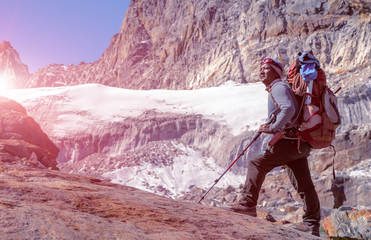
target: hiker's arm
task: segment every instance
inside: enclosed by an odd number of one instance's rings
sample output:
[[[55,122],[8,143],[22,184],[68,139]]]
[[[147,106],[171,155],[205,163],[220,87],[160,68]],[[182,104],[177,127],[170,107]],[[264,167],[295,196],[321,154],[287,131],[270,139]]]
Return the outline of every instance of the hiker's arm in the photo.
[[[295,106],[292,99],[288,88],[280,84],[276,84],[272,89],[271,93],[274,99],[278,105],[280,110],[278,114],[276,116],[276,120],[274,123],[270,124],[269,131],[272,132],[277,132],[288,123],[290,122],[292,118],[295,114]]]

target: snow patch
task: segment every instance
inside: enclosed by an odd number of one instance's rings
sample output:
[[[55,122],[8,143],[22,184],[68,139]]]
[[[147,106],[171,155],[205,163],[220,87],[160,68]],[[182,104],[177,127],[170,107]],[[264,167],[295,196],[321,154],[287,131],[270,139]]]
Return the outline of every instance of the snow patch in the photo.
[[[110,172],[103,174],[103,177],[109,178],[113,182],[115,183],[133,187],[160,195],[164,195],[168,197],[177,198],[182,196],[194,186],[204,189],[208,188],[213,184],[215,179],[219,178],[225,170],[216,164],[214,158],[206,158],[196,151],[183,145],[177,144],[176,147],[184,151],[184,154],[175,158],[173,164],[168,166],[145,163],[143,165],[131,167],[126,167]],[[238,187],[245,180],[245,176],[235,174],[231,172],[227,172],[216,186],[223,188],[230,186]]]
[[[88,84],[72,86],[48,88],[20,89],[10,90],[3,94],[6,97],[13,99],[17,101],[27,108],[37,107],[38,101],[42,100],[46,97],[53,97],[53,105],[57,115],[62,121],[57,121],[52,129],[58,129],[58,137],[68,136],[72,131],[83,132],[92,132],[87,124],[85,128],[81,126],[71,129],[83,111],[86,121],[92,120],[107,121],[122,121],[126,118],[131,117],[136,117],[142,114],[146,111],[151,110],[162,113],[193,114],[198,114],[204,117],[218,122],[222,125],[226,125],[230,128],[233,135],[238,135],[247,129],[254,130],[263,122],[267,115],[267,93],[262,83],[256,83],[241,85],[236,84],[231,81],[219,87],[215,87],[193,90],[132,90],[117,88],[96,84]]]
[[[108,123],[121,122],[128,118],[134,118],[149,110],[161,113],[171,113],[188,115],[192,114],[200,115],[204,118],[213,120],[221,125],[225,125],[230,128],[233,135],[238,135],[247,129],[255,131],[267,116],[267,93],[262,83],[256,83],[240,85],[230,81],[221,86],[194,90],[132,90],[112,87],[96,84],[47,88],[21,89],[7,91],[4,96],[15,100],[23,105],[27,109],[34,109],[46,105],[45,113],[52,123],[50,136],[56,139],[62,139],[69,136],[84,133],[88,134],[106,127]],[[185,153],[173,159],[173,164],[163,165],[148,162],[134,167],[124,167],[104,174],[104,177],[110,178],[113,182],[134,187],[155,193],[175,198],[183,195],[194,186],[207,190],[225,170],[216,164],[214,159],[206,157],[199,152],[181,145],[176,145]],[[229,172],[218,182],[217,187],[225,188],[230,185],[237,187],[245,181],[245,176],[237,175]]]

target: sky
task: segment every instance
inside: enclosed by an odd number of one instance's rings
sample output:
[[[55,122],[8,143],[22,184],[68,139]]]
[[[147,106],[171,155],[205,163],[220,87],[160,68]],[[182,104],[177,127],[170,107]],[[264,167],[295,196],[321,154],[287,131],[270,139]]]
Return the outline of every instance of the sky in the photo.
[[[0,0],[0,42],[5,41],[9,41],[13,47],[19,54],[22,62],[29,66],[29,72],[33,73],[46,65],[54,63],[67,65],[72,64],[78,64],[83,61],[87,63],[97,60],[108,46],[113,35],[119,31],[126,11],[130,3],[130,0]]]

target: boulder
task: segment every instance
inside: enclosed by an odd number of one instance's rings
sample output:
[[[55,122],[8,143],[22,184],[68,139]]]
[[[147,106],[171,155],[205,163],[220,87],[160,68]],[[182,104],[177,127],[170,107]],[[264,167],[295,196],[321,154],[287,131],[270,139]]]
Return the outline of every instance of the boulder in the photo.
[[[35,162],[35,160],[39,162],[47,168],[57,169],[57,164],[56,160],[59,150],[49,138],[42,130],[39,125],[32,117],[28,116],[24,107],[13,100],[2,97],[0,97],[0,160],[4,162],[25,161]]]
[[[332,239],[370,239],[371,233],[371,227],[370,223],[371,221],[371,209],[363,209],[361,210],[356,210],[340,211],[340,210],[333,213],[329,216],[325,218],[322,224],[324,230],[328,236]]]

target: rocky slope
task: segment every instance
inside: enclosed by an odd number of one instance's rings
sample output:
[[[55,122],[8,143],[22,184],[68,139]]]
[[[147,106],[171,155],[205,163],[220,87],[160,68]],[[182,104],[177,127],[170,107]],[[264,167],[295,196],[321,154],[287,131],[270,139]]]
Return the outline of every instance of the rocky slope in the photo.
[[[341,81],[352,81],[356,69],[362,73],[357,77],[357,83],[367,81],[371,56],[371,2],[363,0],[333,0],[287,1],[277,0],[257,1],[193,0],[185,2],[178,0],[166,0],[154,1],[138,0],[131,2],[120,30],[111,40],[111,44],[96,62],[74,66],[50,65],[38,71],[26,85],[30,87],[70,85],[93,82],[118,87],[137,89],[189,89],[216,86],[229,80],[241,83],[256,81],[259,61],[268,55],[281,60],[287,69],[299,51],[312,49],[321,62],[322,66],[331,79],[341,76]]]
[[[238,214],[232,213],[223,209],[213,208],[182,201],[177,201],[144,192],[134,188],[117,185],[96,179],[90,178],[17,164],[10,164],[0,161],[0,239],[7,239],[149,239],[272,239],[319,239],[308,234],[298,232],[284,226]]]
[[[31,76],[26,65],[22,62],[17,51],[13,48],[9,42],[4,41],[0,43],[0,88],[2,89],[23,88],[28,80]]]

